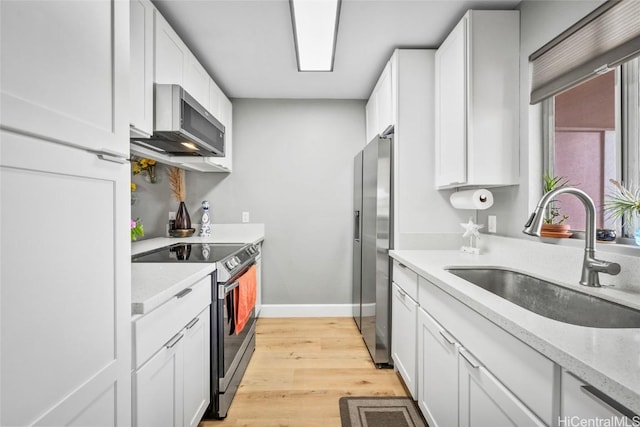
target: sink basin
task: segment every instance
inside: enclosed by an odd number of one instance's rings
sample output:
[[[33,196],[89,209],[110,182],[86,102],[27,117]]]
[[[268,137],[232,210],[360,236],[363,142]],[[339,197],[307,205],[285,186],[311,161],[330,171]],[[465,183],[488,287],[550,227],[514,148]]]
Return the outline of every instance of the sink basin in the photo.
[[[445,269],[453,274],[528,310],[548,318],[566,323],[582,326],[600,328],[640,328],[640,311],[549,282],[541,279],[511,270],[492,267],[453,267]]]

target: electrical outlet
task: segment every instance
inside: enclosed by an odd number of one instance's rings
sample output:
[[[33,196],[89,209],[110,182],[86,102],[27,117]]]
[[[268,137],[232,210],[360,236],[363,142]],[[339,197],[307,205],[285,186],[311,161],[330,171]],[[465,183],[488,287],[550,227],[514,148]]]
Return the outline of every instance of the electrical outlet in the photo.
[[[488,232],[491,233],[496,233],[497,231],[497,217],[494,215],[489,215],[488,218]]]
[[[172,211],[170,211],[168,217],[169,221],[174,220],[176,219],[176,212]]]
[[[249,212],[245,212],[247,211],[243,212],[242,213],[242,223],[249,223],[250,219],[250,215]]]

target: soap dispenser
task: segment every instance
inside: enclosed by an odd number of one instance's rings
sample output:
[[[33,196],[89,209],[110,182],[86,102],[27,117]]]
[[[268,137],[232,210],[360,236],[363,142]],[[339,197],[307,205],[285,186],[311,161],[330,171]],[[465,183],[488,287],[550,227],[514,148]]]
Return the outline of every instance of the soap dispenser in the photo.
[[[199,235],[201,237],[209,237],[211,234],[210,218],[209,209],[209,205],[208,201],[202,201],[202,210],[203,210],[201,218],[201,223]]]

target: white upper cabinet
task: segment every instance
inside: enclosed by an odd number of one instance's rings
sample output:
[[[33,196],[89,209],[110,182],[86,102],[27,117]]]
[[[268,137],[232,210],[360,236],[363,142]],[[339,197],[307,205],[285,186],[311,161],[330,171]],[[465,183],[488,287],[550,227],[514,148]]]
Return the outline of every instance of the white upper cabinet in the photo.
[[[187,55],[185,63],[183,87],[186,91],[194,97],[204,108],[208,109],[210,102],[210,92],[209,83],[211,79],[206,71],[193,55]],[[215,113],[213,117],[217,117]]]
[[[466,183],[466,85],[466,49],[467,17],[461,20],[438,50],[436,54],[436,73],[437,77],[436,94],[437,99],[436,120],[436,136],[437,140],[436,149],[436,186],[445,186]]]
[[[472,186],[504,186],[517,184],[519,171],[519,11],[468,11],[436,52],[436,113],[435,184],[438,189]]]
[[[393,99],[392,60],[390,60],[386,65],[366,105],[366,142],[371,141],[376,135],[380,134],[389,126],[395,124],[395,114]]]
[[[149,137],[153,132],[154,96],[153,83],[180,85],[200,104],[225,126],[225,157],[185,157],[163,154],[135,144],[130,145],[131,151],[143,157],[152,158],[165,164],[202,172],[231,172],[232,164],[232,110],[231,103],[190,50],[156,8],[147,0],[131,0],[131,71],[130,94],[132,109],[130,116],[130,137]]]
[[[128,2],[106,1],[80,2],[31,2],[13,1],[1,2],[1,46],[0,84],[2,123],[4,128],[26,133],[69,145],[92,150],[113,152],[120,156],[128,157],[129,148],[127,131],[129,95],[129,7]]]
[[[159,12],[160,11],[154,10],[155,40],[154,83],[184,85],[184,73],[187,55],[189,55],[188,49],[172,28]]]
[[[153,44],[153,30],[154,8],[150,0],[131,0],[130,5],[130,132],[132,137],[150,137],[153,132]]]

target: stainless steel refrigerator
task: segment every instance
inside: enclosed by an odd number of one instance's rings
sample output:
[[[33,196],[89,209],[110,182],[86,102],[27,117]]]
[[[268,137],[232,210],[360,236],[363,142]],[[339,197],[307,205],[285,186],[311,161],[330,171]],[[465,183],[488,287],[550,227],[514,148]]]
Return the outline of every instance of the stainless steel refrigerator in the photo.
[[[354,203],[353,286],[353,317],[360,330],[361,334],[375,364],[381,366],[392,364],[390,352],[391,348],[390,262],[388,254],[393,242],[392,147],[392,131],[383,136],[377,137],[367,144],[361,153],[356,156],[354,162]]]

